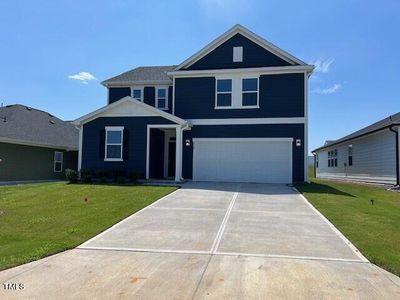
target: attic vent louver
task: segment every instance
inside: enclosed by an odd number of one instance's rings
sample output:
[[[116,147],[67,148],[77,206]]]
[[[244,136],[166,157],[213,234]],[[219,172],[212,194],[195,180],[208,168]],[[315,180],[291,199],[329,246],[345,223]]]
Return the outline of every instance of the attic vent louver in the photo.
[[[26,106],[26,108],[29,112],[30,110],[31,112],[32,108]]]
[[[56,123],[52,120],[50,120],[48,121],[52,124],[54,124]]]

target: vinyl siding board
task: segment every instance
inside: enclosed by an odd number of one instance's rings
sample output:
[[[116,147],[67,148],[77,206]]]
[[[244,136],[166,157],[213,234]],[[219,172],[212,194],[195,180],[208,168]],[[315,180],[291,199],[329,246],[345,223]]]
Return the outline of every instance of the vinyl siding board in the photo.
[[[49,148],[28,146],[8,143],[0,143],[0,159],[2,160],[0,163],[0,181],[12,181],[35,180],[65,179],[64,170],[68,168],[77,170],[77,151],[67,151],[60,149],[55,149]],[[54,172],[54,152],[56,151],[63,152],[63,172]]]
[[[108,104],[111,104],[127,96],[131,96],[131,92],[130,87],[118,87],[116,88],[109,88],[108,96],[109,98],[108,100]]]
[[[304,142],[302,142],[302,146],[298,147],[294,144],[296,139],[300,139],[304,141],[304,124],[281,124],[277,125],[273,125],[225,125],[203,126],[194,126],[190,131],[184,131],[183,140],[184,140],[183,153],[183,168],[182,170],[184,179],[192,179],[193,167],[193,142],[190,143],[190,147],[185,145],[186,140],[191,140],[194,138],[282,138],[286,137],[294,139],[293,145],[292,174],[293,181],[298,182],[304,181]]]
[[[134,171],[140,172],[143,177],[146,172],[146,157],[147,135],[147,124],[173,124],[172,122],[161,117],[101,117],[85,124],[83,128],[82,166],[82,169],[89,170],[119,170],[127,172]],[[99,156],[101,143],[100,138],[100,132],[105,129],[106,126],[124,126],[129,132],[129,152],[127,156],[128,158],[121,162],[114,162],[106,161]]]
[[[304,74],[285,74],[261,75],[259,81],[259,108],[243,109],[215,109],[215,89],[216,82],[215,77],[175,78],[175,113],[178,117],[186,119],[230,118],[263,118],[294,117],[304,117]]]
[[[326,148],[318,152],[318,160],[317,177],[322,178],[353,179],[363,181],[389,183],[395,183],[396,177],[396,155],[395,134],[387,129],[374,134],[360,138],[348,141],[342,144]],[[338,149],[338,167],[328,167],[328,152],[334,149]],[[348,146],[353,145],[353,166],[345,166],[344,163],[348,164]]]
[[[196,62],[184,70],[195,70],[218,69],[243,68],[280,66],[289,66],[289,63],[255,43],[249,39],[238,33]],[[233,47],[243,47],[243,62],[233,62]]]

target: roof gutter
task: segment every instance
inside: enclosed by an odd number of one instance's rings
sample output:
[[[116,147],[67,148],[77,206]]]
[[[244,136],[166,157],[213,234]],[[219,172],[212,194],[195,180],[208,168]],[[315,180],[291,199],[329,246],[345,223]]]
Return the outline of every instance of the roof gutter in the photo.
[[[348,142],[348,141],[363,137],[380,131],[383,130],[387,129],[391,127],[400,126],[400,123],[395,123],[372,131],[362,134],[346,139],[337,142],[333,142],[329,144],[312,150],[312,153],[316,153],[316,152],[342,143]]]
[[[395,141],[396,145],[395,149],[396,165],[396,186],[400,186],[400,164],[399,159],[400,161],[399,143],[399,133],[400,135],[399,129],[399,125],[397,124],[389,126],[389,130],[395,133]],[[397,125],[397,130],[393,129],[393,127],[396,127]]]

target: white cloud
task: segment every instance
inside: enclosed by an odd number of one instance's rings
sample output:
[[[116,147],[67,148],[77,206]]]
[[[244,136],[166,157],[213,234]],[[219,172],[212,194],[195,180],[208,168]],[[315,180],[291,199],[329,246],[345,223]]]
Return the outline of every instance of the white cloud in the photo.
[[[328,94],[332,94],[340,90],[342,85],[337,83],[333,85],[333,86],[321,89],[322,88],[317,88],[311,91],[314,93],[327,95]]]
[[[328,73],[332,64],[334,61],[334,59],[327,59],[325,60],[321,58],[320,58],[310,64],[315,65],[315,70],[313,71],[323,73]]]
[[[95,76],[88,72],[80,72],[78,73],[73,75],[69,75],[68,78],[70,79],[77,80],[83,83],[84,84],[88,84],[88,81],[95,80],[96,80]]]

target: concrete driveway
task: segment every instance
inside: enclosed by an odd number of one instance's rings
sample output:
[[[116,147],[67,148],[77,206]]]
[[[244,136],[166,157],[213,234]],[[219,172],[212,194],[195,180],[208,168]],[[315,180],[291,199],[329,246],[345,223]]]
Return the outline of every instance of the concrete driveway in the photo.
[[[75,249],[26,265],[0,272],[0,282],[23,284],[23,290],[0,290],[0,299],[27,298],[78,298],[175,299],[272,299],[276,298],[297,299],[351,298],[358,299],[391,299],[400,297],[400,279],[368,262],[349,241],[345,238],[299,194],[290,187],[282,185],[211,183],[187,183],[180,189],[114,226]]]

